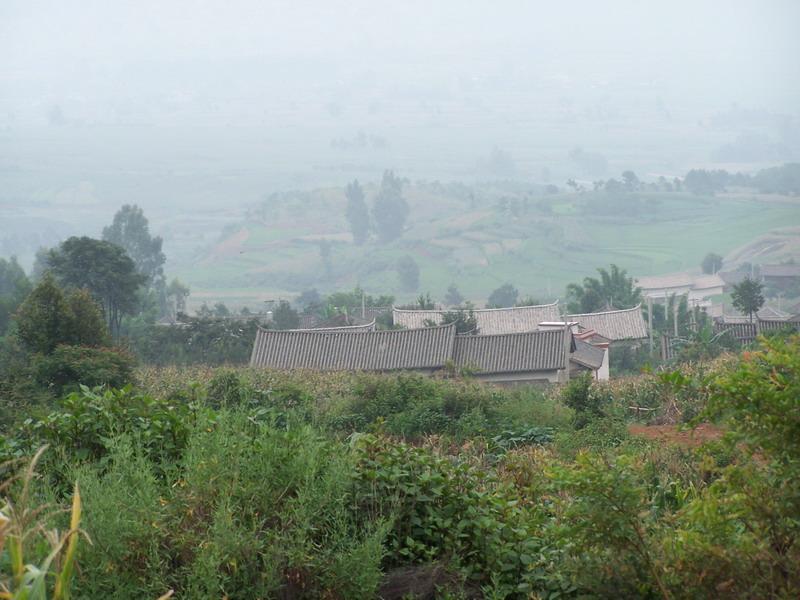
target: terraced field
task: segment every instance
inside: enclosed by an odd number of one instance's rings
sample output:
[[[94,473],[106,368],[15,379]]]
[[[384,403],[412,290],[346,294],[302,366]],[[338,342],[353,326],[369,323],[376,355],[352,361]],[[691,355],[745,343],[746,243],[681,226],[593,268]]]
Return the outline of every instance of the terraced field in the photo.
[[[178,275],[191,285],[196,303],[220,298],[233,303],[252,304],[268,299],[292,296],[313,286],[320,291],[349,288],[358,284],[371,292],[390,292],[402,299],[411,299],[417,292],[402,289],[394,266],[400,257],[410,255],[420,267],[420,290],[440,299],[449,284],[455,282],[465,296],[481,304],[496,286],[510,281],[523,292],[545,300],[562,296],[566,285],[594,272],[595,267],[616,263],[636,275],[650,275],[695,268],[710,250],[730,257],[731,263],[747,258],[762,262],[800,256],[797,231],[800,226],[800,200],[732,195],[705,197],[674,193],[633,193],[614,197],[601,193],[547,195],[485,187],[470,195],[449,193],[447,187],[422,184],[408,186],[404,192],[412,210],[403,238],[384,246],[372,240],[363,246],[353,245],[344,216],[346,202],[341,189],[326,189],[289,195],[253,209],[245,220],[193,264],[185,266]],[[759,252],[743,250],[761,237]],[[367,187],[368,202],[376,190]],[[781,243],[764,243],[775,238]]]

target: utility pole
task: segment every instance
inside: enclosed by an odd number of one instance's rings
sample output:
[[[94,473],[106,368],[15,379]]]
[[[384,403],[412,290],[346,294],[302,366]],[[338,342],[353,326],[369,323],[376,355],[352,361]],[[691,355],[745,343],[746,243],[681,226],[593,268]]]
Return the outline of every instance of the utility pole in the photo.
[[[650,354],[652,356],[654,348],[653,341],[653,325],[652,321],[653,317],[653,309],[652,298],[649,296],[647,297],[648,315],[649,346]]]

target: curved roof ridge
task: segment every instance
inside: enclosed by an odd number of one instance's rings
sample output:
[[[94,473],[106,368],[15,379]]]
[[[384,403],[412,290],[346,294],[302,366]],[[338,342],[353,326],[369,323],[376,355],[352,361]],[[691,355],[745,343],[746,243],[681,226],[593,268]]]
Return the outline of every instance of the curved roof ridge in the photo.
[[[282,331],[316,331],[320,332],[329,331],[344,330],[365,329],[373,326],[377,323],[374,317],[371,322],[358,325],[347,325],[326,327],[308,328],[296,328]]]
[[[331,328],[281,329],[283,330],[265,328],[259,325],[257,330],[268,333],[298,333],[303,334],[307,333],[324,334],[334,334],[345,330],[362,328],[368,326],[346,326]],[[445,324],[440,324],[428,327],[416,328],[377,330],[365,330],[364,333],[380,333],[384,334],[418,330],[419,329],[431,330],[432,329],[441,329],[450,327],[455,328],[455,323],[447,323]]]
[[[594,315],[599,315],[616,313],[633,311],[641,308],[642,304],[641,302],[633,307],[626,309],[617,309],[597,312],[581,313],[572,313],[566,315],[572,317]]]
[[[433,312],[440,313],[451,312],[457,310],[470,310],[475,313],[479,312],[502,311],[529,309],[544,308],[556,306],[559,301],[557,300],[551,303],[536,305],[490,308],[478,308],[456,307],[452,307],[448,309],[433,309],[415,308],[411,309],[392,306],[393,311],[402,312]]]
[[[558,327],[520,332],[499,333],[483,334],[478,333],[474,335],[470,334],[457,334],[458,339],[482,339],[496,337],[502,337],[525,336],[537,334],[547,334],[555,331],[560,332],[564,332],[565,326],[561,327]]]

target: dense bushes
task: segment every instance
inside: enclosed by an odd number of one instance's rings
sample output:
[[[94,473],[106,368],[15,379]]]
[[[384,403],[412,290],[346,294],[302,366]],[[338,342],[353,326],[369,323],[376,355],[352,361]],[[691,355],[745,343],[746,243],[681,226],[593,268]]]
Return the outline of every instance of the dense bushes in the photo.
[[[578,380],[563,392],[578,416],[537,392],[489,389],[469,383],[394,376],[283,374],[244,370],[191,370],[195,382],[187,383],[184,371],[139,372],[144,390],[82,390],[66,397],[47,417],[31,419],[0,443],[0,454],[28,453],[44,441],[51,445],[41,478],[29,489],[40,506],[69,499],[76,480],[84,501],[82,525],[93,544],[80,544],[74,586],[75,597],[156,598],[171,588],[180,598],[322,598],[400,597],[423,589],[449,597],[547,597],[792,598],[800,587],[800,479],[797,423],[800,338],[769,340],[758,351],[702,369],[655,375],[605,385]],[[687,408],[731,430],[730,438],[695,447],[674,447],[631,436],[626,424],[637,415],[627,407],[653,407],[660,418],[686,419]],[[47,546],[31,545],[31,563],[42,564]],[[65,528],[65,515],[55,512],[43,526]],[[0,582],[9,561],[0,553]]]
[[[58,396],[68,388],[76,388],[80,385],[92,387],[103,385],[118,388],[127,385],[132,379],[135,364],[133,357],[123,350],[112,348],[97,348],[78,346],[68,346],[60,345],[50,355],[37,355],[34,359],[34,367],[37,380],[41,386],[49,388]]]

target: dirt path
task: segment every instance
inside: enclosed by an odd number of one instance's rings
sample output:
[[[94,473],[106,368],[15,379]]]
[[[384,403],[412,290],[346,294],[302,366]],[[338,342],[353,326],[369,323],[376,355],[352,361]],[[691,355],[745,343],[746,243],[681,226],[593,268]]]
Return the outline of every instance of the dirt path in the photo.
[[[666,443],[676,444],[685,447],[696,447],[707,441],[719,439],[725,431],[713,425],[704,423],[699,425],[694,429],[680,430],[678,425],[630,425],[628,429],[631,434],[637,436]]]

